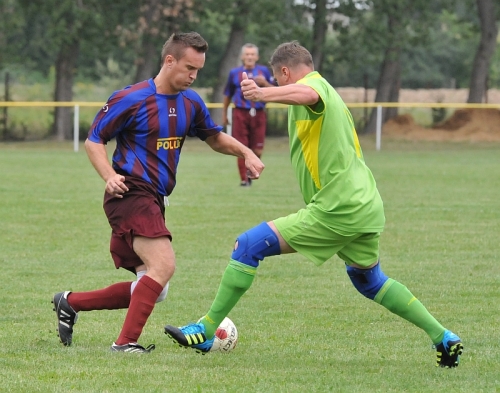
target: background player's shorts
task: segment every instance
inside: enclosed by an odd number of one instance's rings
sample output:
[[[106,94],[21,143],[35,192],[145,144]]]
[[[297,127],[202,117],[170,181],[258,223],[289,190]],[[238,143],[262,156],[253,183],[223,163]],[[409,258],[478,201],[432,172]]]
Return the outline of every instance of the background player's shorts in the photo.
[[[292,248],[312,261],[319,266],[336,254],[348,265],[355,263],[362,266],[368,266],[376,262],[379,256],[379,243],[380,233],[347,233],[332,228],[319,220],[307,209],[302,209],[297,212],[288,216],[279,218],[273,221],[283,238]]]
[[[232,136],[246,146],[253,150],[262,150],[264,146],[266,131],[266,126],[267,118],[265,110],[263,109],[255,111],[254,116],[251,115],[249,110],[240,108],[233,108],[232,115]]]
[[[159,195],[152,185],[141,179],[125,176],[125,183],[129,189],[122,198],[115,198],[105,192],[103,207],[112,230],[110,245],[110,251],[115,264],[116,268],[122,267],[135,273],[135,267],[144,264],[134,251],[132,245],[134,235],[152,238],[166,236],[172,239],[170,231],[165,226],[165,210],[163,196]]]

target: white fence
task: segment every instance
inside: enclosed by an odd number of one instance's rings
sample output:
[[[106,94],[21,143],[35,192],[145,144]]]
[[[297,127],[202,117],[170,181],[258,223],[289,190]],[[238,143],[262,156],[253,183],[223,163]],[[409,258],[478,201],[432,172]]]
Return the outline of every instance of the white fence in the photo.
[[[376,126],[376,150],[381,150],[382,134],[382,108],[396,107],[399,108],[472,108],[482,109],[487,108],[500,109],[500,104],[477,104],[455,103],[395,103],[386,102],[384,103],[345,103],[350,108],[376,108],[377,117]],[[75,152],[79,151],[79,137],[80,107],[93,107],[98,108],[103,106],[104,102],[0,102],[0,107],[74,107],[73,136],[73,143]],[[222,103],[207,103],[207,108],[223,108]],[[266,105],[267,108],[285,108],[288,106],[281,104],[273,104],[271,103]],[[228,117],[231,118],[232,105],[229,109]],[[228,134],[231,134],[231,127],[230,124],[227,128]]]

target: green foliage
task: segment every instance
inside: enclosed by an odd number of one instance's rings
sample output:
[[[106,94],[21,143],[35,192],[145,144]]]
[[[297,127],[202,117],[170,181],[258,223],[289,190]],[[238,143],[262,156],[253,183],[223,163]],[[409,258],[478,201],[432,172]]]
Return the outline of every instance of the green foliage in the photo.
[[[383,50],[389,39],[387,26],[388,16],[395,14],[399,19],[399,43],[402,47],[402,88],[423,88],[464,87],[468,86],[474,55],[479,41],[478,30],[478,21],[476,10],[468,3],[459,2],[451,5],[446,1],[434,2],[392,1],[374,2],[374,8],[365,9],[361,8],[346,12],[351,18],[348,26],[340,26],[329,38],[326,45],[325,65],[323,74],[336,86],[362,86],[366,75],[369,87],[375,87],[381,62],[383,58]],[[493,60],[491,70],[490,87],[499,86],[495,73],[499,66]]]
[[[437,391],[470,392],[493,392],[498,390],[500,357],[498,301],[500,212],[498,208],[498,187],[491,179],[499,178],[498,145],[384,142],[383,151],[374,152],[372,140],[361,139],[366,159],[372,169],[385,203],[387,225],[381,239],[382,261],[385,273],[405,284],[444,325],[459,333],[466,347],[459,369],[449,370],[435,368],[435,353],[426,334],[355,292],[338,257],[317,268],[298,254],[267,258],[260,265],[254,284],[230,315],[239,329],[240,341],[233,353],[201,356],[173,345],[162,332],[165,323],[181,324],[198,319],[210,305],[238,234],[256,224],[295,211],[303,206],[289,162],[286,139],[268,140],[263,158],[267,166],[261,179],[248,189],[240,189],[234,158],[216,154],[200,141],[186,141],[178,175],[178,184],[167,210],[167,225],[173,232],[177,266],[166,301],[156,306],[139,341],[144,344],[155,343],[158,348],[147,357],[109,353],[109,346],[116,339],[125,317],[125,310],[82,312],[75,327],[74,344],[68,348],[59,345],[55,330],[55,318],[50,301],[54,292],[62,290],[89,290],[132,279],[131,273],[114,269],[109,253],[109,226],[101,208],[104,185],[82,151],[74,154],[71,143],[0,143],[0,214],[2,225],[0,262],[5,273],[0,300],[1,318],[0,376],[4,392],[287,392],[398,392],[433,393]]]
[[[192,27],[197,31],[209,42],[210,47],[204,68],[200,74],[196,83],[201,87],[212,87],[217,81],[219,65],[223,57],[229,36],[231,24],[235,16],[245,12],[245,42],[252,42],[259,47],[259,63],[266,64],[276,46],[283,42],[295,39],[304,44],[308,43],[310,32],[310,27],[306,22],[303,12],[303,7],[296,5],[293,0],[284,0],[273,2],[267,0],[247,1],[238,1],[230,0],[218,1],[201,1],[203,5],[200,11],[200,19],[204,22]],[[282,24],[278,21],[288,21]]]
[[[17,79],[22,73],[25,79],[40,82],[40,78],[48,75],[61,48],[72,40],[78,40],[80,48],[77,71],[80,79],[101,83],[101,78],[109,78],[108,70],[104,70],[98,64],[105,65],[111,60],[119,64],[123,74],[122,85],[131,83],[138,61],[142,60],[145,43],[153,42],[159,53],[164,41],[173,30],[197,30],[206,38],[210,46],[205,67],[199,75],[196,87],[212,87],[217,78],[219,66],[227,45],[231,23],[236,15],[245,17],[245,41],[256,43],[260,49],[261,62],[266,63],[275,47],[283,41],[297,40],[307,47],[312,46],[312,19],[315,1],[276,0],[199,0],[191,1],[169,0],[163,2],[124,0],[117,2],[58,0],[0,0],[0,73],[8,69]],[[361,0],[328,1],[330,26],[324,48],[324,62],[322,70],[325,77],[336,86],[363,86],[366,76],[370,87],[376,86],[380,66],[388,40],[393,40],[391,32],[397,31],[395,44],[402,47],[402,88],[449,87],[454,80],[457,87],[468,86],[474,56],[479,39],[479,23],[474,2],[443,0],[436,1],[386,0],[377,1]],[[490,87],[500,87],[500,63],[497,50],[490,69]],[[151,24],[145,24],[144,16],[151,7],[156,7]]]
[[[22,63],[24,59],[21,54],[21,50],[23,45],[23,29],[25,21],[22,16],[17,3],[15,0],[0,0],[0,70],[7,65],[14,63]]]
[[[96,60],[96,67],[95,65],[96,72],[99,78],[99,85],[104,86],[109,89],[109,94],[114,91],[120,89],[129,84],[133,78],[132,73],[133,70],[128,67],[121,65],[123,64],[116,61],[112,58],[108,58],[105,63],[100,61]]]

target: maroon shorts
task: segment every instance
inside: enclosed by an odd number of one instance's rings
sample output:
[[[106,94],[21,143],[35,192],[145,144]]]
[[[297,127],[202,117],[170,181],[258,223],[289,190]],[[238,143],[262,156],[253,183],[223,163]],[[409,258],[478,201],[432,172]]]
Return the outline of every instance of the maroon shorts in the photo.
[[[250,110],[238,108],[233,108],[232,113],[232,136],[246,146],[253,150],[263,150],[266,131],[266,113],[264,109],[255,111],[255,116],[252,116]]]
[[[125,176],[125,183],[129,189],[121,198],[116,198],[105,192],[104,197],[104,210],[112,230],[110,245],[110,251],[116,267],[121,267],[134,272],[136,266],[143,265],[142,261],[133,249],[133,237],[137,235],[152,238],[166,236],[172,239],[170,231],[165,226],[165,210],[163,196],[159,195],[151,184],[141,179]]]

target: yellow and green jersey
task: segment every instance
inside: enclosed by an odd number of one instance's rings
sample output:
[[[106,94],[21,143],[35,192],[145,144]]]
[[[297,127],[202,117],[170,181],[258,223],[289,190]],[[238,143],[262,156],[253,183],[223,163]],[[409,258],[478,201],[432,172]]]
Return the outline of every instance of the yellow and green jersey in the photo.
[[[382,202],[373,175],[365,163],[351,114],[342,99],[335,90],[318,72],[313,71],[297,82],[311,87],[318,93],[320,99],[314,107],[302,105],[293,105],[289,107],[288,115],[291,161],[296,173],[304,200],[315,216],[332,228],[346,233],[363,232],[379,232],[383,230],[385,220]]]

